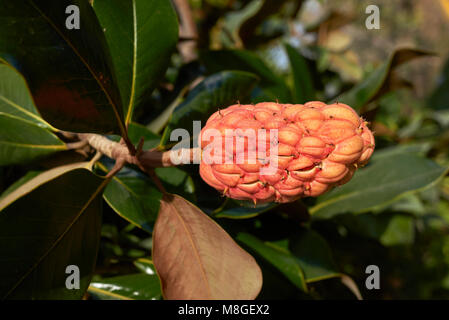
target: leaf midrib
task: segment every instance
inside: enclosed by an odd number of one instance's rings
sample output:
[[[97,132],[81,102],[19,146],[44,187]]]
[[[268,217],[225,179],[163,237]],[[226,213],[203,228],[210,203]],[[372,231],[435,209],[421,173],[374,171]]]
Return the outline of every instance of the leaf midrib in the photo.
[[[182,226],[185,231],[190,242],[196,257],[201,270],[201,274],[203,275],[204,281],[209,292],[209,296],[213,298],[212,293],[204,267],[201,259],[199,255],[199,251],[192,237],[190,228],[187,225],[182,217],[179,213],[176,206],[171,203],[170,206],[174,209],[175,215],[179,220],[180,221]]]
[[[5,141],[0,141],[0,145],[9,145],[21,148],[35,149],[52,150],[66,150],[66,146],[64,145],[38,145],[22,143],[13,142]]]
[[[125,119],[125,123],[128,124],[131,120],[131,118],[134,106],[135,94],[135,90],[137,75],[137,40],[138,42],[137,35],[137,24],[136,5],[135,0],[132,0],[133,16],[133,54],[132,75],[132,79],[130,96],[130,100],[128,105],[127,112]]]
[[[46,126],[48,126],[52,128],[50,125],[41,118],[35,114],[23,108],[17,104],[7,98],[3,95],[0,95],[0,99],[2,100],[9,105],[23,113],[32,118],[38,121]]]

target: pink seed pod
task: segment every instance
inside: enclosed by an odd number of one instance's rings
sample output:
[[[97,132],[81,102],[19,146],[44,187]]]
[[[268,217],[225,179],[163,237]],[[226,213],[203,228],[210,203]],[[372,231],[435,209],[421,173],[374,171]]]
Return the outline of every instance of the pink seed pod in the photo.
[[[348,105],[337,103],[328,105],[322,102],[312,101],[304,104],[281,104],[269,102],[259,103],[255,105],[234,105],[216,112],[209,118],[199,137],[199,143],[202,153],[200,168],[200,174],[204,181],[224,195],[238,200],[251,200],[255,203],[270,202],[290,202],[302,197],[321,195],[335,186],[347,183],[352,177],[357,168],[367,163],[374,150],[375,144],[374,136],[363,119]]]

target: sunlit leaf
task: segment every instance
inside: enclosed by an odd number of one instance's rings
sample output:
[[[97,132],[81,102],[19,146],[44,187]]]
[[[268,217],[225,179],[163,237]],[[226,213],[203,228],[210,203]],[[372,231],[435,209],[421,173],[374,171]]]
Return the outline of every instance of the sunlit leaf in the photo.
[[[154,265],[152,261],[148,259],[144,258],[141,258],[134,261],[134,265],[141,271],[149,275],[155,275],[156,273]]]
[[[23,78],[11,65],[0,63],[0,112],[12,115],[32,122],[44,128],[49,128],[49,126],[41,117],[34,105],[31,95]]]
[[[415,155],[421,156],[425,156],[426,153],[431,149],[432,145],[430,142],[421,142],[419,143],[401,144],[379,150],[375,150],[375,151],[370,159],[370,162],[373,163],[392,156],[399,155],[404,155],[408,154],[411,156]]]
[[[88,290],[89,294],[95,299],[106,300],[161,300],[161,295],[160,284],[157,275],[151,275],[140,273],[138,274],[133,274],[102,279],[91,283]]]
[[[389,204],[405,193],[419,190],[431,185],[436,182],[447,172],[447,168],[442,167],[431,160],[411,154],[391,154],[393,155],[383,157],[365,168],[358,170],[354,177],[349,183],[337,188],[318,198],[316,205],[309,209],[313,219],[324,219],[329,218],[338,214],[366,212],[371,209]]]
[[[66,145],[47,129],[33,122],[11,115],[0,112],[0,165],[8,165],[28,162],[51,154],[60,151],[66,150]]]

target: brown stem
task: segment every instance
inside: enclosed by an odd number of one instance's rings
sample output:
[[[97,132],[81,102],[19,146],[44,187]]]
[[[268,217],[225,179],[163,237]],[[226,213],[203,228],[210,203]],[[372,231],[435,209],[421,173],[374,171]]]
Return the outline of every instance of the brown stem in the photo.
[[[149,150],[137,152],[136,154],[132,155],[126,145],[112,141],[102,135],[94,134],[86,134],[78,134],[79,139],[87,142],[90,146],[110,158],[116,160],[117,163],[124,163],[133,164],[139,166],[143,171],[147,172],[158,167],[169,167],[176,166],[183,163],[193,163],[195,159],[199,159],[199,154],[200,150],[198,148],[170,150],[163,152],[155,150]],[[179,159],[179,161],[173,161],[172,158],[175,160]]]

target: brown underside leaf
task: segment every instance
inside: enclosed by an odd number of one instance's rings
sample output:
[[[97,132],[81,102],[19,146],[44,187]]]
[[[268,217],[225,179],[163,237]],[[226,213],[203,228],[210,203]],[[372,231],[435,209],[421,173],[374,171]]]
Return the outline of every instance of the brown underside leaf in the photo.
[[[153,232],[153,261],[161,282],[162,291],[165,299],[201,300],[220,299],[255,299],[261,290],[262,282],[262,273],[254,258],[240,247],[236,243],[222,228],[198,208],[178,195],[166,194],[162,199],[158,218]]]

